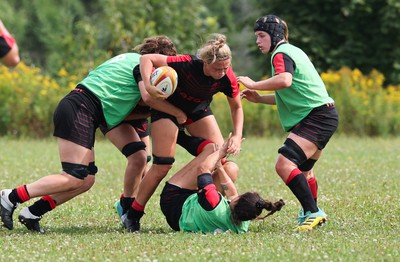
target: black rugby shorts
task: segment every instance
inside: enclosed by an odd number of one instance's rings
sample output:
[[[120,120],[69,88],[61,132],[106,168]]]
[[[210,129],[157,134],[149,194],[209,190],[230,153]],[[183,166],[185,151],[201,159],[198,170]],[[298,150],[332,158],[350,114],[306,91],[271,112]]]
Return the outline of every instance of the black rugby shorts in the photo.
[[[182,213],[182,208],[184,203],[189,196],[193,194],[197,193],[197,190],[184,189],[174,185],[167,182],[166,183],[163,190],[160,196],[160,206],[162,211],[165,216],[167,221],[171,228],[177,231],[180,231],[179,224],[179,220]]]
[[[77,87],[61,100],[56,109],[53,116],[54,128],[54,136],[73,142],[89,149],[90,149],[94,146],[95,132],[99,125],[100,124],[106,126],[100,101],[87,90]]]
[[[188,125],[207,116],[212,115],[213,115],[213,113],[210,106],[207,106],[207,108],[195,111],[192,112],[187,114],[187,121],[184,125]],[[160,119],[167,118],[174,122],[179,128],[180,126],[175,117],[166,113],[159,111],[153,109],[151,115],[151,121],[152,123]]]
[[[338,126],[338,114],[334,105],[328,104],[330,105],[324,105],[320,107],[315,108],[299,123],[289,131],[312,142],[321,150],[325,147],[336,130]]]

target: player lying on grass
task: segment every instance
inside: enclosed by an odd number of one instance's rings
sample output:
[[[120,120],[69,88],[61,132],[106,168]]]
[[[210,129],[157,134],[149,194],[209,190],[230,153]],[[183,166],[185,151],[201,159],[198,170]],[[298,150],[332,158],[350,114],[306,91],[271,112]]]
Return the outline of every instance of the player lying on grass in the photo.
[[[198,156],[208,144],[213,143],[211,140],[201,138],[189,135],[186,132],[183,126],[178,133],[177,143],[189,152],[192,156]],[[222,158],[221,162],[223,166],[223,171],[227,173],[234,184],[238,178],[239,172],[239,167],[235,162],[227,160],[226,158]],[[115,210],[123,226],[126,218],[129,207],[125,199],[124,194],[122,194],[120,200],[116,201],[114,205]],[[215,169],[212,173],[212,177],[217,189],[220,193],[224,195],[224,191],[221,186],[219,180],[218,169]]]
[[[283,199],[273,203],[262,198],[255,192],[249,192],[239,195],[234,183],[225,171],[221,163],[221,159],[225,157],[227,153],[227,147],[230,137],[229,137],[221,148],[217,148],[216,144],[208,144],[200,154],[185,166],[167,181],[161,194],[160,205],[168,223],[172,229],[179,231],[208,233],[218,231],[232,231],[236,233],[243,233],[248,231],[250,220],[256,219],[264,209],[271,211],[264,218],[280,210],[284,204]],[[212,173],[215,168],[217,168],[218,179],[225,196],[218,192],[216,184],[213,182]]]

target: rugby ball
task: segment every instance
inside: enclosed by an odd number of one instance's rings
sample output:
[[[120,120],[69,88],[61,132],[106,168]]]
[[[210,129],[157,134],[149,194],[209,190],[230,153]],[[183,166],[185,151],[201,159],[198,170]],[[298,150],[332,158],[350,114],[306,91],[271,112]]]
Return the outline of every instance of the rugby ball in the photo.
[[[176,72],[172,67],[167,66],[163,66],[155,69],[151,75],[150,80],[152,85],[159,89],[160,90],[168,96],[170,96],[175,90],[177,86],[178,82],[178,76]]]

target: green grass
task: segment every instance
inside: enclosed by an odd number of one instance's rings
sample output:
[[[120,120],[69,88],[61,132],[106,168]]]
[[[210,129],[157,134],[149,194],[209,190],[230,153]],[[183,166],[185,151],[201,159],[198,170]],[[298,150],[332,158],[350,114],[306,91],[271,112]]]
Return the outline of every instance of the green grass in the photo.
[[[399,203],[400,181],[399,163],[400,159],[400,138],[391,139],[342,137],[338,136],[333,138],[315,168],[319,183],[319,203],[328,215],[328,223],[317,230],[306,233],[294,233],[295,219],[300,207],[293,195],[276,174],[274,168],[275,154],[285,138],[246,138],[241,154],[233,159],[242,167],[237,185],[240,192],[257,191],[265,198],[272,200],[283,198],[287,204],[281,211],[262,221],[252,221],[249,233],[241,235],[231,234],[202,234],[173,232],[167,224],[159,208],[158,202],[161,184],[151,199],[142,220],[143,234],[132,234],[124,233],[112,208],[113,204],[122,191],[122,183],[125,159],[108,141],[96,142],[96,163],[99,168],[96,185],[88,192],[46,214],[40,223],[49,233],[42,235],[30,233],[17,221],[13,232],[0,227],[0,261],[213,261],[400,261],[399,241],[400,227],[400,207]],[[58,172],[60,168],[56,141],[52,139],[45,141],[15,141],[2,138],[0,142],[0,188],[10,188],[33,181],[45,175]],[[178,149],[176,163],[169,176],[191,158],[188,154]],[[21,208],[24,204],[18,207],[14,215],[15,220]]]

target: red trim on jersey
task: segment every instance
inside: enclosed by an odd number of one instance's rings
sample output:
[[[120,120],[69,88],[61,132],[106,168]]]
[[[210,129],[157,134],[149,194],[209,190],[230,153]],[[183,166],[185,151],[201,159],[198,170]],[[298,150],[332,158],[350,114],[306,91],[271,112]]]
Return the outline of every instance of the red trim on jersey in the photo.
[[[1,33],[0,32],[0,37],[3,37],[8,46],[11,48],[13,47],[15,43],[15,39],[9,34],[5,32]]]
[[[215,184],[210,184],[204,187],[205,192],[205,196],[207,201],[213,207],[211,208],[215,208],[218,204],[220,202],[221,198],[216,188]]]
[[[30,197],[28,193],[25,185],[21,185],[23,186],[20,186],[16,188],[18,196],[21,200],[22,202],[26,202],[26,201],[30,200]]]
[[[234,98],[238,95],[240,94],[240,88],[236,78],[236,76],[232,68],[233,67],[229,67],[226,73],[227,77],[230,79],[232,91],[232,98]]]
[[[273,64],[275,72],[275,75],[285,72],[286,72],[285,67],[284,57],[283,53],[279,53],[275,55],[273,59]]]
[[[286,183],[287,186],[291,180],[292,180],[298,175],[302,174],[302,170],[301,172],[298,168],[296,168],[292,170],[288,178],[285,183]]]
[[[175,56],[168,56],[167,59],[167,63],[180,62],[187,62],[192,61],[192,57],[189,55],[177,55]]]
[[[231,83],[232,92],[232,96],[233,98],[239,95],[240,93],[240,88],[238,83],[236,79],[236,76],[231,66],[227,69],[226,75],[229,79]],[[167,59],[167,63],[182,62],[189,62],[193,60],[191,55],[185,54],[186,55],[168,56]]]
[[[48,202],[52,210],[53,209],[56,207],[56,203],[54,199],[51,198],[53,197],[46,195],[48,196],[43,196],[42,199],[43,200]]]

